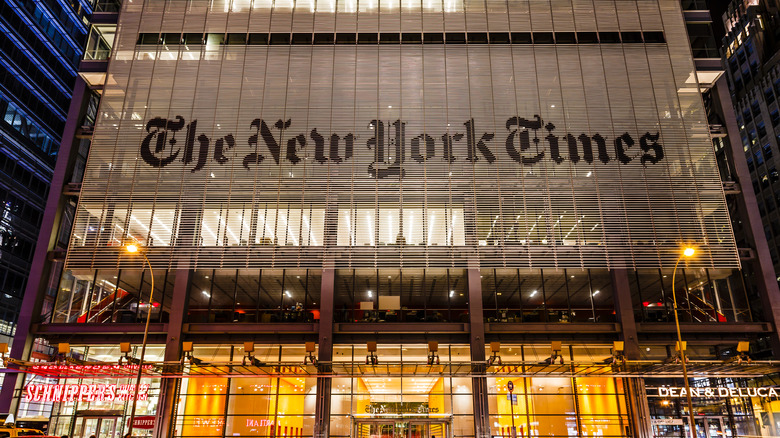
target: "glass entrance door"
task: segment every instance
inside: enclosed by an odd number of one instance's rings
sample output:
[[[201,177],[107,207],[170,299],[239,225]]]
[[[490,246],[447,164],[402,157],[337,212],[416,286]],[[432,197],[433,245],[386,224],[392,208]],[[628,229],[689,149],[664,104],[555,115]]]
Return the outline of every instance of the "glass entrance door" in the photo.
[[[711,417],[706,419],[707,438],[725,438],[730,437],[730,433],[727,433],[727,430],[724,426],[724,421],[723,417]]]
[[[76,426],[74,430],[74,438],[89,438],[94,435],[97,438],[119,438],[119,431],[117,431],[117,417],[77,417]]]
[[[353,436],[355,438],[448,438],[448,433],[447,422],[439,420],[415,420],[399,419],[397,420],[356,420]]]
[[[715,417],[705,416],[707,417],[696,418],[696,438],[731,438],[732,435],[730,429],[726,427],[726,423],[723,417]]]

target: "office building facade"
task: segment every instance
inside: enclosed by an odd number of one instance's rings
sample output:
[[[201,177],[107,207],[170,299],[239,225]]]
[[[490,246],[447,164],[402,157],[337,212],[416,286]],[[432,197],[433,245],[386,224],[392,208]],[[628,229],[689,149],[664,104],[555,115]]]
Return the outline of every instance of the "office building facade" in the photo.
[[[685,431],[679,365],[663,363],[674,356],[674,290],[697,379],[696,426],[704,436],[774,432],[774,386],[757,379],[775,370],[770,364],[712,363],[733,355],[738,340],[777,342],[774,317],[776,282],[758,288],[759,306],[743,275],[680,5],[673,0],[512,2],[432,1],[136,1],[123,3],[106,73],[83,75],[102,82],[102,95],[65,260],[35,253],[57,284],[55,294],[42,294],[43,282],[30,286],[28,333],[16,339],[11,354],[26,377],[8,374],[1,401],[25,418],[45,414],[52,434],[124,436],[132,423],[133,434],[172,437],[216,436],[451,437],[522,436],[680,436]],[[136,389],[133,374],[147,316],[151,318],[142,382]],[[683,246],[695,246],[696,255],[678,264]],[[143,256],[125,252],[130,242],[143,247]],[[59,357],[42,347],[57,344],[64,349]]]
[[[0,111],[4,115],[0,127],[0,167],[3,176],[0,180],[0,198],[3,208],[0,233],[0,289],[4,295],[0,307],[0,338],[7,343],[13,334],[31,264],[45,205],[48,188],[77,76],[77,70],[89,29],[83,20],[92,11],[92,5],[85,1],[61,2],[6,1],[1,4],[2,50],[0,56],[0,69],[2,76],[0,87]]]

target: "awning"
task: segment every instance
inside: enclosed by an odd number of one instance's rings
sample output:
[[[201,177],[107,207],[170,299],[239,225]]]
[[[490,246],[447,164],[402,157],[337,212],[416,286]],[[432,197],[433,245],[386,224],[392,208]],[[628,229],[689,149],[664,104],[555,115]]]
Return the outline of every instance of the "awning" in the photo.
[[[377,365],[368,365],[362,362],[329,362],[316,365],[284,362],[246,364],[241,362],[203,363],[159,362],[143,364],[142,376],[148,378],[246,377],[273,377],[288,376],[333,378],[338,377],[380,376],[391,377],[436,376],[469,377],[483,376],[490,377],[543,377],[547,376],[590,377],[594,376],[676,378],[682,377],[682,364],[656,361],[628,361],[622,364],[594,363],[574,363],[554,364],[523,362],[489,366],[482,362],[448,362],[435,365],[411,362],[381,362]],[[72,378],[127,378],[137,376],[138,365],[89,362],[83,363],[31,362],[13,361],[9,368],[0,370],[0,372],[23,372],[49,378],[61,379]],[[780,372],[780,361],[755,361],[749,364],[744,363],[715,361],[689,361],[688,374],[690,378],[723,377],[743,378],[757,377]]]

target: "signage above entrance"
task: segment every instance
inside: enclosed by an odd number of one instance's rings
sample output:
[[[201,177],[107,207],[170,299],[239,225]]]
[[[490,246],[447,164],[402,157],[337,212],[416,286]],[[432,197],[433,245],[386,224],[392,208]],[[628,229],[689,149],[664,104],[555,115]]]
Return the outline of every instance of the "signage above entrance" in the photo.
[[[728,398],[767,397],[780,397],[780,388],[774,387],[709,387],[705,388],[690,388],[691,397]],[[651,396],[656,395],[659,397],[666,397],[675,398],[686,397],[687,393],[685,387],[660,387],[656,388],[646,388],[651,391],[656,390],[657,394],[648,393]]]
[[[30,384],[26,386],[25,396],[26,400],[38,402],[54,402],[73,403],[81,401],[122,401],[133,400],[136,394],[135,385],[131,384],[80,384]],[[138,400],[144,401],[148,399],[149,384],[141,384],[138,388]]]

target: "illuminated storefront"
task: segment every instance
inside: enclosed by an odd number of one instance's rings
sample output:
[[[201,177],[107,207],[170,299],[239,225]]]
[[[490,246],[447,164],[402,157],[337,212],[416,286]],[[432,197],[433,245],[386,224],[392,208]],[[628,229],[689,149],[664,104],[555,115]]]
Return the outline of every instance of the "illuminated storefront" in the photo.
[[[779,401],[780,386],[775,386],[777,375],[764,378],[744,379],[716,378],[695,378],[691,390],[696,427],[697,438],[717,438],[743,436],[774,436],[780,425]],[[686,402],[685,389],[678,386],[680,382],[670,379],[647,379],[647,394],[652,420],[653,434],[658,437],[672,437],[689,436],[688,406]]]
[[[244,366],[230,369],[225,363],[241,364],[241,346],[198,346],[192,354],[201,362],[200,368],[182,368],[195,375],[178,377],[175,416],[160,418],[158,400],[161,378],[144,378],[139,389],[136,435],[144,436],[159,427],[158,421],[169,421],[173,437],[221,437],[225,436],[302,437],[312,436],[318,379],[310,374],[314,369],[287,361],[300,354],[300,346],[258,346],[253,357],[262,362],[258,368]],[[380,345],[377,352],[385,366],[366,367],[362,360],[366,353],[365,345],[335,345],[335,365],[355,373],[353,377],[338,375],[331,378],[330,436],[370,438],[405,437],[471,437],[475,435],[473,385],[468,345],[439,345],[440,358],[445,365],[426,365],[427,353],[426,344]],[[623,378],[599,377],[512,377],[487,377],[491,436],[510,437],[513,424],[519,436],[627,436],[631,430]],[[129,407],[133,397],[132,377],[120,378],[43,379],[35,377],[27,383],[21,412],[29,416],[52,409],[50,428],[55,434],[84,438],[93,434],[107,438],[118,438],[129,415]],[[60,365],[82,373],[133,373],[134,369],[126,366]],[[86,359],[109,359],[116,349],[92,348]],[[248,376],[247,372],[272,363],[287,365],[269,366],[276,376]],[[529,358],[537,358],[536,348],[515,346],[507,350],[523,350]],[[607,347],[577,348],[583,354],[597,354]],[[517,372],[497,366],[492,373]],[[160,372],[161,368],[149,365],[148,373]],[[514,387],[511,398],[507,387],[510,381]],[[507,351],[507,359],[515,358],[511,351]],[[41,368],[34,372],[55,372]]]
[[[153,368],[146,372],[134,435],[158,438],[234,437],[395,438],[626,437],[650,430],[642,378],[670,359],[671,291],[686,291],[680,314],[684,324],[724,324],[707,343],[730,342],[742,333],[730,324],[751,324],[753,340],[765,335],[767,324],[753,312],[729,218],[678,0],[553,0],[549,1],[457,0],[136,0],[123,3],[66,256],[50,283],[36,335],[50,344],[71,343],[82,360],[115,364],[122,356],[105,345],[150,339]],[[126,430],[131,400],[116,395],[133,381],[125,374],[54,377],[41,373],[18,387],[24,410],[51,414],[55,433],[84,438],[95,431],[116,438]],[[696,255],[674,270],[682,243],[696,244]],[[50,397],[55,388],[29,385],[56,385],[69,396],[65,401]],[[67,360],[46,350],[34,360]],[[143,256],[125,251],[131,241]],[[659,356],[640,362],[645,351]]]

